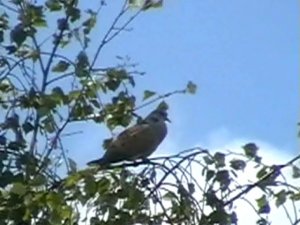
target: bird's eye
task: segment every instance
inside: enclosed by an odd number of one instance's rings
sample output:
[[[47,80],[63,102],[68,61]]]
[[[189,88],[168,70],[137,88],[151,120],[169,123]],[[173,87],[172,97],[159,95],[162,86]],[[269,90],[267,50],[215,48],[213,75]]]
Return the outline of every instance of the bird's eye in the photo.
[[[160,116],[165,117],[163,118],[167,117],[167,113],[164,111],[159,111]]]
[[[152,122],[159,122],[159,119],[155,117],[151,118]]]

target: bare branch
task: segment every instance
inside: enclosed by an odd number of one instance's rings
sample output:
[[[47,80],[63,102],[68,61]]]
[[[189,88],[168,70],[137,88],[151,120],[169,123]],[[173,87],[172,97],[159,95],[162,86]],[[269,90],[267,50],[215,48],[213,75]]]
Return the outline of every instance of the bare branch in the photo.
[[[121,18],[127,11],[129,9],[127,5],[127,0],[125,0],[120,12],[119,13],[115,18],[110,27],[104,36],[98,47],[96,51],[96,53],[90,66],[90,68],[91,70],[94,66],[102,49],[105,45],[116,37],[120,32],[125,30],[130,23],[142,12],[142,9],[139,10],[125,22],[122,26],[118,27],[116,27],[116,26]],[[113,33],[114,34],[110,34],[115,30],[117,31]]]

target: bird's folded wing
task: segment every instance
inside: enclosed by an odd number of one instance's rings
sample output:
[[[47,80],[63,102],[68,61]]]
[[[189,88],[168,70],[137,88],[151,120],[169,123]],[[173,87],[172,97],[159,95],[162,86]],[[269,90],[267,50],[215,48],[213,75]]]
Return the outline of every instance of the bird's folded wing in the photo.
[[[155,147],[156,141],[152,141],[157,138],[154,135],[152,127],[147,124],[142,124],[144,125],[139,125],[132,127],[125,131],[120,134],[112,144],[111,147],[110,152],[118,153],[122,153],[123,155],[127,155],[126,159],[127,158],[137,158],[142,155],[145,155],[145,152],[147,152]]]
[[[149,129],[149,125],[147,124],[140,124],[135,126],[134,126],[122,132],[118,135],[117,140],[125,140],[129,138],[135,137],[145,132],[145,130]]]

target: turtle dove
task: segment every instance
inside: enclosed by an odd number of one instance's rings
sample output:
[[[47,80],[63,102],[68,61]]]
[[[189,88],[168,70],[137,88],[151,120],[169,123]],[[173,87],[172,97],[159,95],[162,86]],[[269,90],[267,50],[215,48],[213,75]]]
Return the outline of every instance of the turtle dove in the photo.
[[[135,160],[140,158],[144,159],[151,155],[157,148],[159,144],[163,141],[167,133],[167,127],[165,121],[170,121],[167,116],[166,109],[160,109],[158,108],[150,113],[146,118],[139,123],[125,130],[119,134],[115,140],[108,144],[107,149],[105,153],[102,158],[95,160],[89,162],[88,165],[105,165],[118,162],[125,160]]]

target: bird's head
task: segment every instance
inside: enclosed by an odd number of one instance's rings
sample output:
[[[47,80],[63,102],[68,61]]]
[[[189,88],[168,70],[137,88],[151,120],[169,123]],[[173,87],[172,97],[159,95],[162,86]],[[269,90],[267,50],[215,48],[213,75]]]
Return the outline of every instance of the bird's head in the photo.
[[[168,117],[167,111],[168,110],[160,108],[162,109],[157,109],[151,112],[145,119],[145,121],[155,122],[162,121],[166,121],[171,122],[169,118]]]

